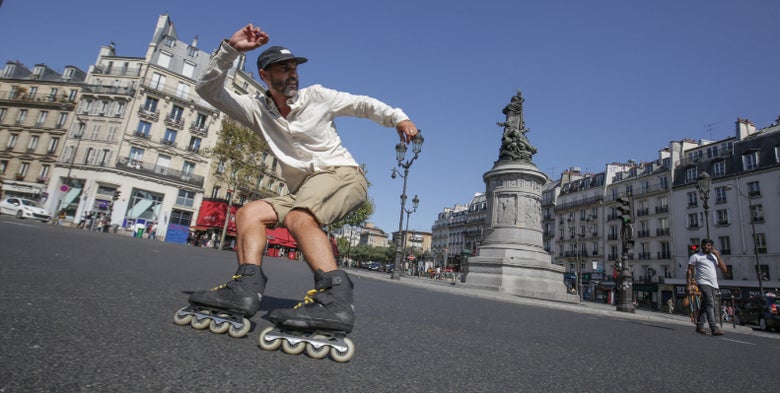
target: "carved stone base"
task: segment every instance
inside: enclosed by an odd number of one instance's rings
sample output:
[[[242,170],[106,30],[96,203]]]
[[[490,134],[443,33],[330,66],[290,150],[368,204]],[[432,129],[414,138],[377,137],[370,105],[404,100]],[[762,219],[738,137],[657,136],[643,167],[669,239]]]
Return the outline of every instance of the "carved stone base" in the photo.
[[[579,296],[568,294],[563,279],[564,267],[551,264],[551,258],[543,247],[543,236],[541,222],[541,192],[547,178],[531,161],[497,161],[492,169],[484,175],[488,213],[487,221],[488,225],[483,234],[483,242],[478,248],[478,256],[468,258],[468,271],[466,282],[471,285],[521,296],[577,303]]]

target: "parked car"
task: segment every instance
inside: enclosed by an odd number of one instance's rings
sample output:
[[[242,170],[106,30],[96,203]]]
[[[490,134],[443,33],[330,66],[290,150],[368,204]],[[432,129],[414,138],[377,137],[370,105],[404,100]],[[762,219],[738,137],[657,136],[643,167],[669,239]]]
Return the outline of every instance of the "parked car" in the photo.
[[[9,197],[0,202],[0,213],[13,215],[20,219],[25,218],[30,218],[40,220],[43,222],[48,222],[51,218],[50,214],[36,202],[31,200],[15,197]]]
[[[780,330],[780,314],[777,313],[780,311],[780,298],[773,296],[754,296],[746,301],[737,308],[737,319],[740,325],[750,324],[759,326],[761,330],[767,331],[772,329],[776,330]]]

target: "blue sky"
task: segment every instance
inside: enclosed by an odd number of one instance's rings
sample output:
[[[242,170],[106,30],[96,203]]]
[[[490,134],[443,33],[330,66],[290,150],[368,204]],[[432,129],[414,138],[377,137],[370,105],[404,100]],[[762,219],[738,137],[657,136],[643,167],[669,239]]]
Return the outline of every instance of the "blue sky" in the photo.
[[[0,61],[18,60],[30,67],[42,62],[59,71],[69,64],[87,70],[97,57],[99,47],[115,41],[119,55],[143,57],[159,14],[169,13],[183,42],[199,36],[199,47],[210,52],[220,41],[248,22],[259,25],[271,35],[271,44],[282,45],[311,60],[299,69],[302,86],[318,83],[339,90],[373,96],[403,109],[422,130],[426,140],[420,157],[410,170],[408,195],[419,195],[421,203],[408,228],[429,231],[438,213],[485,190],[482,176],[498,157],[502,129],[495,124],[505,119],[501,111],[518,89],[523,91],[528,138],[538,150],[532,161],[553,179],[570,166],[597,173],[609,162],[653,160],[668,141],[686,138],[717,139],[733,135],[736,118],[749,118],[760,128],[771,124],[780,114],[780,23],[780,0],[698,0],[678,1],[592,0],[485,0],[477,2],[417,1],[368,2],[363,0],[297,1],[114,1],[5,0],[0,8]],[[402,182],[389,176],[394,164],[395,132],[365,120],[338,119],[341,138],[359,162],[366,164],[377,211],[372,220],[388,232],[397,230]]]

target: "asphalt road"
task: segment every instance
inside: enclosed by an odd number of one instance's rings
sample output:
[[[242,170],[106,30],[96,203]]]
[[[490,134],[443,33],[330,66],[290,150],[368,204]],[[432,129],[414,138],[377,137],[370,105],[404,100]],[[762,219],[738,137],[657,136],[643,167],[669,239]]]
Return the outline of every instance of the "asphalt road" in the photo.
[[[270,324],[265,316],[270,309],[295,305],[314,282],[304,263],[268,258],[263,268],[270,280],[260,312],[252,318],[255,325],[247,338],[237,339],[172,324],[174,311],[185,305],[190,291],[210,288],[227,281],[236,268],[233,253],[72,229],[2,216],[0,220],[0,392],[302,392],[592,392],[736,391],[775,391],[779,378],[774,370],[780,349],[780,340],[755,334],[729,334],[720,338],[697,335],[689,325],[590,314],[453,294],[422,287],[404,286],[385,278],[373,279],[353,274],[358,322],[350,337],[358,349],[349,364],[264,351],[257,347],[258,332]]]

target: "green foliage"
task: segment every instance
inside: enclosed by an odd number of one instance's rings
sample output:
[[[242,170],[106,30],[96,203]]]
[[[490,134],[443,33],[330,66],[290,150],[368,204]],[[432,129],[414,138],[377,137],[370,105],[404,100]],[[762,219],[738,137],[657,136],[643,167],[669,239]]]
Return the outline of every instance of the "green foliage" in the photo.
[[[336,231],[346,226],[361,226],[366,222],[367,222],[375,210],[375,205],[372,198],[368,198],[364,203],[340,220],[330,224],[328,227],[328,231]]]
[[[340,238],[345,240],[342,248],[342,242],[339,242],[339,251],[341,256],[345,257],[349,256],[352,260],[360,262],[366,262],[371,261],[385,263],[392,262],[394,258],[394,247],[377,247],[365,245],[358,245],[350,247],[346,243],[346,239]]]
[[[229,188],[246,191],[255,190],[258,184],[258,180],[263,173],[265,168],[259,157],[261,153],[267,150],[268,146],[265,140],[247,128],[240,126],[236,123],[228,120],[223,120],[221,130],[219,134],[219,139],[214,147],[208,149],[207,154],[214,159],[215,170],[213,172],[216,179],[227,184]]]

